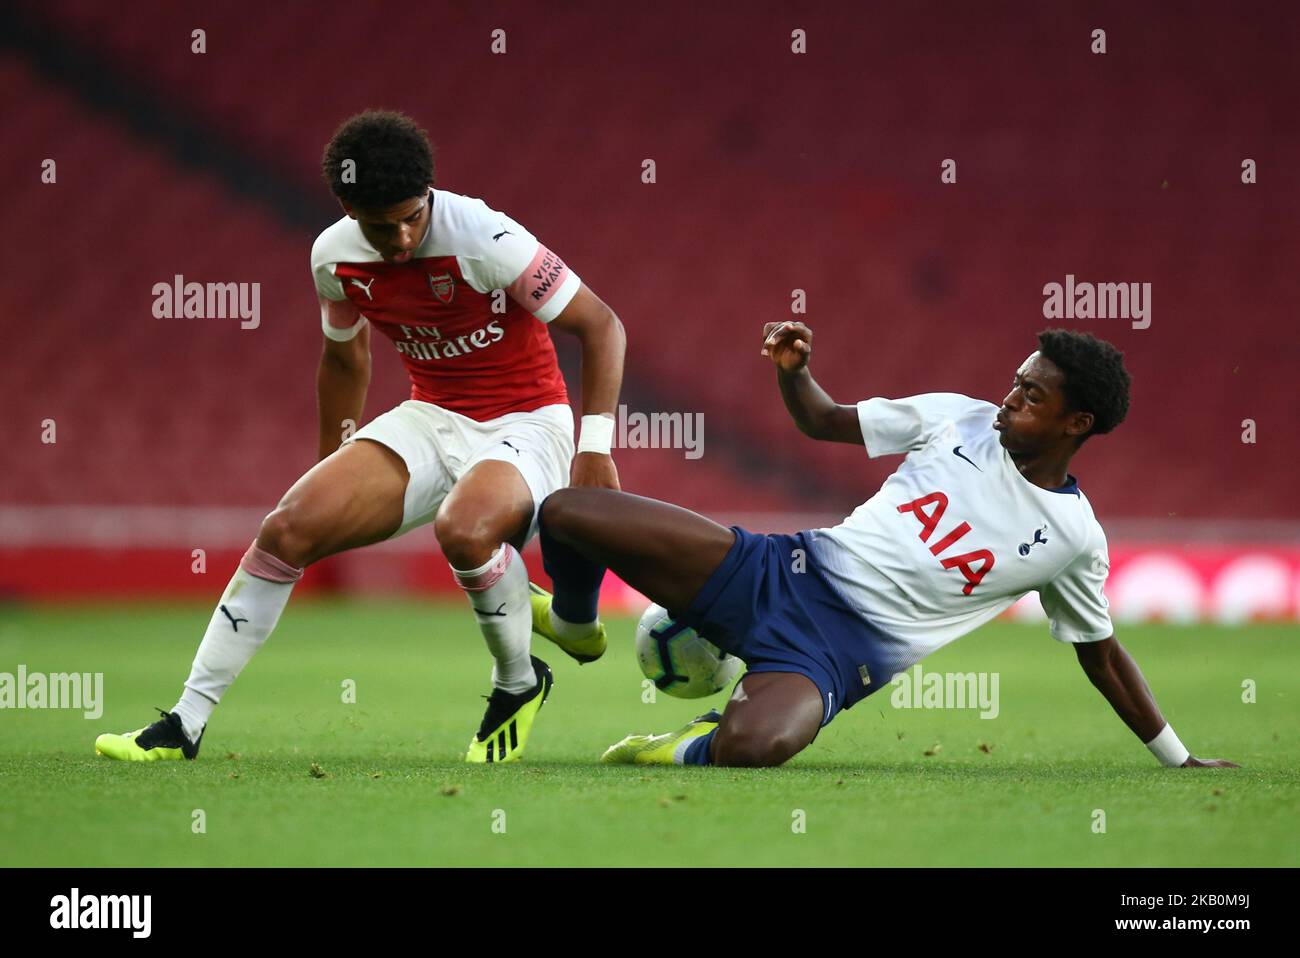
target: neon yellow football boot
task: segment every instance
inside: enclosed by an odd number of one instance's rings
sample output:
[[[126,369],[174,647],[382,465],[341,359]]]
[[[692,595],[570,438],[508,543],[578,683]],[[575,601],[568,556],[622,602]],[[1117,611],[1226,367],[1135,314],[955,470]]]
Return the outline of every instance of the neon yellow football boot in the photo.
[[[191,760],[197,756],[203,735],[201,731],[197,741],[191,743],[183,729],[179,715],[157,708],[162,718],[151,725],[134,731],[120,734],[105,733],[97,737],[95,744],[96,754],[110,759],[130,761]]]
[[[582,665],[599,659],[604,653],[607,647],[606,629],[603,623],[597,620],[594,631],[587,636],[579,639],[566,639],[558,635],[552,625],[550,615],[553,595],[530,581],[529,586],[531,593],[533,631],[554,643]]]
[[[604,764],[677,764],[677,759],[691,741],[717,728],[722,716],[717,710],[711,710],[675,732],[658,735],[629,735],[606,750],[601,759]]]
[[[522,755],[537,714],[547,698],[554,683],[552,672],[544,662],[535,656],[530,656],[537,678],[536,686],[525,693],[513,694],[494,688],[488,699],[488,706],[479,730],[470,743],[465,760],[469,763],[499,763],[517,761]]]

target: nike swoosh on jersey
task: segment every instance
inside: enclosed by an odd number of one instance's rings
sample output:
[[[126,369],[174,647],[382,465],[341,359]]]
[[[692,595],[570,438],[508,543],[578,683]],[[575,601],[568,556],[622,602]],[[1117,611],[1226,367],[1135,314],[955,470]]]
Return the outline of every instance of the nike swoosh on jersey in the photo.
[[[977,470],[982,472],[981,468],[971,460],[960,452],[961,445],[959,445],[952,450],[954,454],[966,461],[976,468]]]

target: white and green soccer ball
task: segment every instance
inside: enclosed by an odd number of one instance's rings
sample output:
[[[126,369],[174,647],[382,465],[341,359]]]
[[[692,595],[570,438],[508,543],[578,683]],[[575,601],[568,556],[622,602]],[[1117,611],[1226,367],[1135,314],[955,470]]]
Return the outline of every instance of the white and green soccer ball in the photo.
[[[664,608],[652,603],[639,620],[636,636],[636,649],[638,661],[645,676],[653,681],[658,689],[676,697],[699,698],[720,692],[744,670],[744,663],[737,657],[725,652],[690,628],[674,620]]]

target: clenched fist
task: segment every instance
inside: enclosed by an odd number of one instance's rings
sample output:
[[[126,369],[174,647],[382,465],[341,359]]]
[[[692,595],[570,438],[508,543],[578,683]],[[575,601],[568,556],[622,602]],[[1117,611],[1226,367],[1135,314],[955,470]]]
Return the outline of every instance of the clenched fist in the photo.
[[[807,366],[811,355],[812,330],[802,322],[787,321],[778,323],[767,323],[764,327],[764,341],[761,355],[770,357],[773,363],[781,372],[789,374],[795,373]]]

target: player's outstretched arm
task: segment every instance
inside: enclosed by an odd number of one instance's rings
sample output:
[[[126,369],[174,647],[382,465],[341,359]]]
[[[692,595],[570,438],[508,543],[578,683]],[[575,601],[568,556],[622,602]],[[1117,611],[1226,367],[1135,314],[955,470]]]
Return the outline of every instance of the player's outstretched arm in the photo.
[[[361,328],[354,337],[344,342],[326,338],[317,376],[317,399],[319,418],[319,458],[323,460],[339,448],[348,423],[354,432],[362,417],[371,374],[370,329],[368,324]]]
[[[1148,746],[1160,735],[1167,725],[1141,672],[1134,660],[1113,635],[1104,641],[1076,644],[1075,648],[1080,664],[1092,683],[1106,698],[1123,721]],[[1181,767],[1240,767],[1232,762],[1216,759],[1201,759],[1188,755]]]
[[[582,344],[582,390],[584,422],[578,450],[571,469],[571,486],[620,489],[617,471],[606,441],[599,442],[600,451],[583,451],[582,447],[591,443],[587,418],[600,416],[608,419],[611,427],[615,419],[623,372],[626,343],[625,331],[617,315],[583,283],[573,298],[550,324],[577,337]]]
[[[788,321],[780,323],[767,323],[764,327],[764,341],[761,355],[769,357],[777,369],[778,384],[786,406],[799,429],[806,435],[816,439],[864,445],[864,440],[855,405],[839,405],[815,382],[808,368],[812,350],[812,330],[801,322]]]

